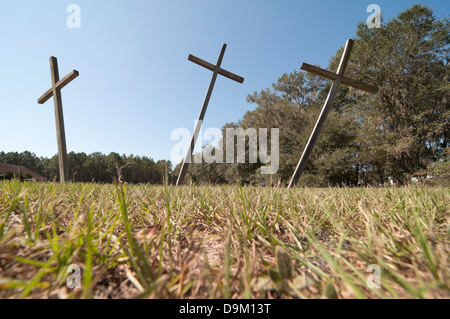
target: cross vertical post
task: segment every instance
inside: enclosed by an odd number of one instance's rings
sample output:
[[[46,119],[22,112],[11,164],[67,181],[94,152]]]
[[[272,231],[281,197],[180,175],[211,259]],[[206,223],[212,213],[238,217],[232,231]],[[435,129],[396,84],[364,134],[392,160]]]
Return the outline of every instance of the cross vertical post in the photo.
[[[57,57],[50,57],[50,62],[52,81],[52,87],[38,99],[38,104],[43,104],[53,96],[54,102],[54,107],[57,137],[60,180],[63,183],[68,180],[68,165],[64,123],[61,90],[64,87],[79,75],[78,71],[74,70],[62,79],[60,81],[58,68]]]
[[[189,146],[188,150],[182,164],[176,184],[177,187],[182,184],[190,162],[195,146],[204,118],[207,109],[214,87],[218,74],[219,74],[235,81],[242,84],[244,82],[244,78],[241,77],[221,68],[222,61],[224,56],[227,45],[224,43],[222,46],[216,65],[209,63],[192,55],[189,55],[188,60],[195,63],[200,65],[214,72],[213,73],[199,116],[197,121],[195,127]]]
[[[378,92],[378,87],[360,82],[346,77],[343,75],[347,66],[354,43],[354,39],[349,39],[346,44],[337,73],[335,73],[304,63],[302,65],[301,69],[334,81],[327,98],[313,131],[298,164],[292,177],[289,184],[288,189],[294,186],[300,176],[306,167],[307,162],[316,143],[337,94],[340,86],[342,84],[357,88],[370,93],[374,94]]]

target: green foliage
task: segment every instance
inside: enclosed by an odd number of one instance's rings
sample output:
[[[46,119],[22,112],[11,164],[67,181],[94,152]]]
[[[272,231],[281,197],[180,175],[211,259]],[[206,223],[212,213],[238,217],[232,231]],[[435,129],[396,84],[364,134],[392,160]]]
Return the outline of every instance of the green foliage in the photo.
[[[386,183],[390,176],[398,185],[408,183],[412,174],[426,168],[431,163],[437,163],[438,167],[448,171],[448,167],[438,164],[441,155],[450,145],[449,135],[450,65],[450,19],[437,19],[428,7],[417,4],[378,28],[370,29],[363,23],[357,26],[355,44],[345,76],[380,86],[378,95],[370,95],[357,90],[342,86],[299,184],[311,186],[346,185],[377,185]],[[262,176],[257,172],[261,164],[246,164],[235,167],[225,164],[202,165],[192,166],[189,171],[194,182],[240,182],[246,184],[268,185],[278,183],[287,184],[296,166],[311,133],[331,86],[319,77],[294,70],[291,74],[283,74],[272,87],[249,95],[247,101],[256,105],[255,109],[246,113],[240,121],[225,126],[248,128],[280,128],[280,167],[278,173],[269,177]],[[329,70],[335,72],[343,51],[342,47],[330,60]]]
[[[5,180],[11,180],[16,179],[20,181],[28,180],[32,179],[32,176],[29,174],[25,175],[24,176],[20,170],[17,174],[13,174],[15,173],[9,171],[9,172],[6,173],[3,178]]]
[[[7,172],[5,175],[4,179],[7,180],[15,179],[14,178],[14,173],[12,172]]]
[[[26,167],[33,171],[40,172],[43,170],[41,164],[42,158],[38,158],[35,154],[27,151],[21,153],[15,152],[11,152],[7,153],[3,152],[0,152],[0,163],[5,164],[17,165]]]
[[[447,148],[445,154],[442,159],[434,163],[431,163],[426,170],[431,178],[425,180],[426,185],[442,187],[450,187],[450,148]]]
[[[113,183],[118,177],[119,169],[121,172],[121,181],[129,183],[139,183],[162,184],[166,168],[171,178],[172,173],[171,168],[172,165],[170,161],[162,160],[155,162],[153,159],[146,157],[120,155],[116,153],[110,153],[108,156],[98,152],[90,154],[69,152],[68,156],[69,174],[72,182],[86,182]],[[36,172],[50,180],[59,180],[59,171],[58,156],[56,155],[51,158],[39,158],[34,154],[27,152],[20,153],[14,152],[6,153],[0,152],[0,163],[15,165],[22,165]],[[8,175],[6,179],[13,178]]]
[[[437,160],[437,156],[449,146],[449,112],[448,103],[450,96],[450,90],[444,88],[448,87],[450,37],[448,20],[434,18],[432,10],[422,5],[415,5],[379,29],[369,29],[361,23],[357,31],[358,40],[349,65],[349,76],[370,79],[381,88],[378,95],[359,98],[353,109],[358,116],[361,128],[358,132],[358,143],[360,147],[358,162],[366,170],[370,181],[383,182],[388,175],[400,182],[408,181],[411,174],[427,167],[430,162]],[[336,58],[332,64],[337,64]]]

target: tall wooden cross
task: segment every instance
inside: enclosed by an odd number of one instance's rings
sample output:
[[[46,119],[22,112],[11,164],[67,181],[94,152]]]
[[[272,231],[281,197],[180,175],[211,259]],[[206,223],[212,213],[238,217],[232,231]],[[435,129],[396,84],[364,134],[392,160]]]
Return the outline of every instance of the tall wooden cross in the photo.
[[[68,173],[67,152],[65,134],[64,124],[62,103],[61,90],[74,79],[79,76],[79,72],[75,70],[72,71],[62,79],[60,81],[59,76],[57,58],[52,56],[50,59],[50,63],[52,79],[52,87],[43,94],[38,100],[38,104],[43,104],[53,96],[54,102],[54,106],[56,125],[58,149],[60,181],[64,183],[68,180]]]
[[[201,109],[198,119],[195,126],[194,132],[191,139],[190,145],[183,162],[179,174],[176,185],[178,186],[182,184],[189,165],[198,135],[200,131],[201,127],[212,93],[218,74],[228,78],[242,84],[244,82],[244,78],[241,77],[221,68],[221,64],[224,56],[227,45],[224,42],[218,59],[216,65],[210,63],[196,57],[192,55],[189,55],[188,60],[214,72]]]
[[[346,44],[337,73],[334,73],[314,66],[306,63],[302,64],[301,69],[315,74],[334,81],[324,106],[302,156],[290,181],[288,188],[290,188],[294,186],[306,166],[307,162],[325,122],[328,114],[333,104],[338,91],[341,84],[357,88],[364,91],[374,94],[378,92],[378,87],[368,84],[362,83],[353,79],[343,76],[349,60],[354,41],[353,39],[349,39]]]

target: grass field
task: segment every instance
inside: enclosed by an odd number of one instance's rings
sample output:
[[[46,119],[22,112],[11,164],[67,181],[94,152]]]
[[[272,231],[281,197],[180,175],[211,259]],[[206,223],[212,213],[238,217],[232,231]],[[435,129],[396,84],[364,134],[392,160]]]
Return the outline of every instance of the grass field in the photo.
[[[372,188],[286,189],[231,186],[151,186],[39,183],[11,181],[0,181],[0,298],[450,298],[450,221],[449,208],[450,193],[448,188]],[[69,289],[67,280],[73,283],[73,264],[80,269],[80,288]],[[375,278],[380,278],[380,288],[372,287],[378,283]]]

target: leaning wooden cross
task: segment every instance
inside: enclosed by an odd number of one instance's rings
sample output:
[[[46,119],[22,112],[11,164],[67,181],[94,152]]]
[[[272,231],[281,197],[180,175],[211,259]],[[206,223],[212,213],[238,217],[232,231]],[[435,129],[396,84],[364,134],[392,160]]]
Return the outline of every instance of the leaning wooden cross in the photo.
[[[378,87],[360,82],[350,78],[345,77],[344,73],[347,66],[353,45],[354,41],[355,40],[349,39],[346,44],[337,73],[335,73],[304,63],[302,64],[301,69],[315,74],[334,81],[324,106],[302,156],[290,181],[288,188],[291,188],[297,181],[304,169],[322,128],[325,122],[330,109],[333,104],[339,88],[341,84],[344,84],[374,94],[378,92]]]
[[[57,57],[50,57],[50,61],[52,80],[52,87],[38,99],[38,104],[43,104],[53,96],[54,102],[57,136],[60,180],[62,182],[67,181],[68,177],[67,150],[66,145],[64,124],[62,103],[61,90],[74,79],[79,76],[79,72],[75,70],[72,71],[60,81],[59,76]]]
[[[201,128],[202,124],[209,102],[215,83],[218,74],[219,74],[237,82],[242,84],[245,79],[221,68],[221,64],[224,56],[227,45],[224,43],[221,50],[217,63],[214,65],[196,57],[192,55],[189,55],[188,60],[206,68],[213,71],[212,78],[197,121],[195,127],[194,132],[191,139],[190,145],[183,162],[179,174],[176,185],[178,186],[182,184],[190,162],[197,138]]]

